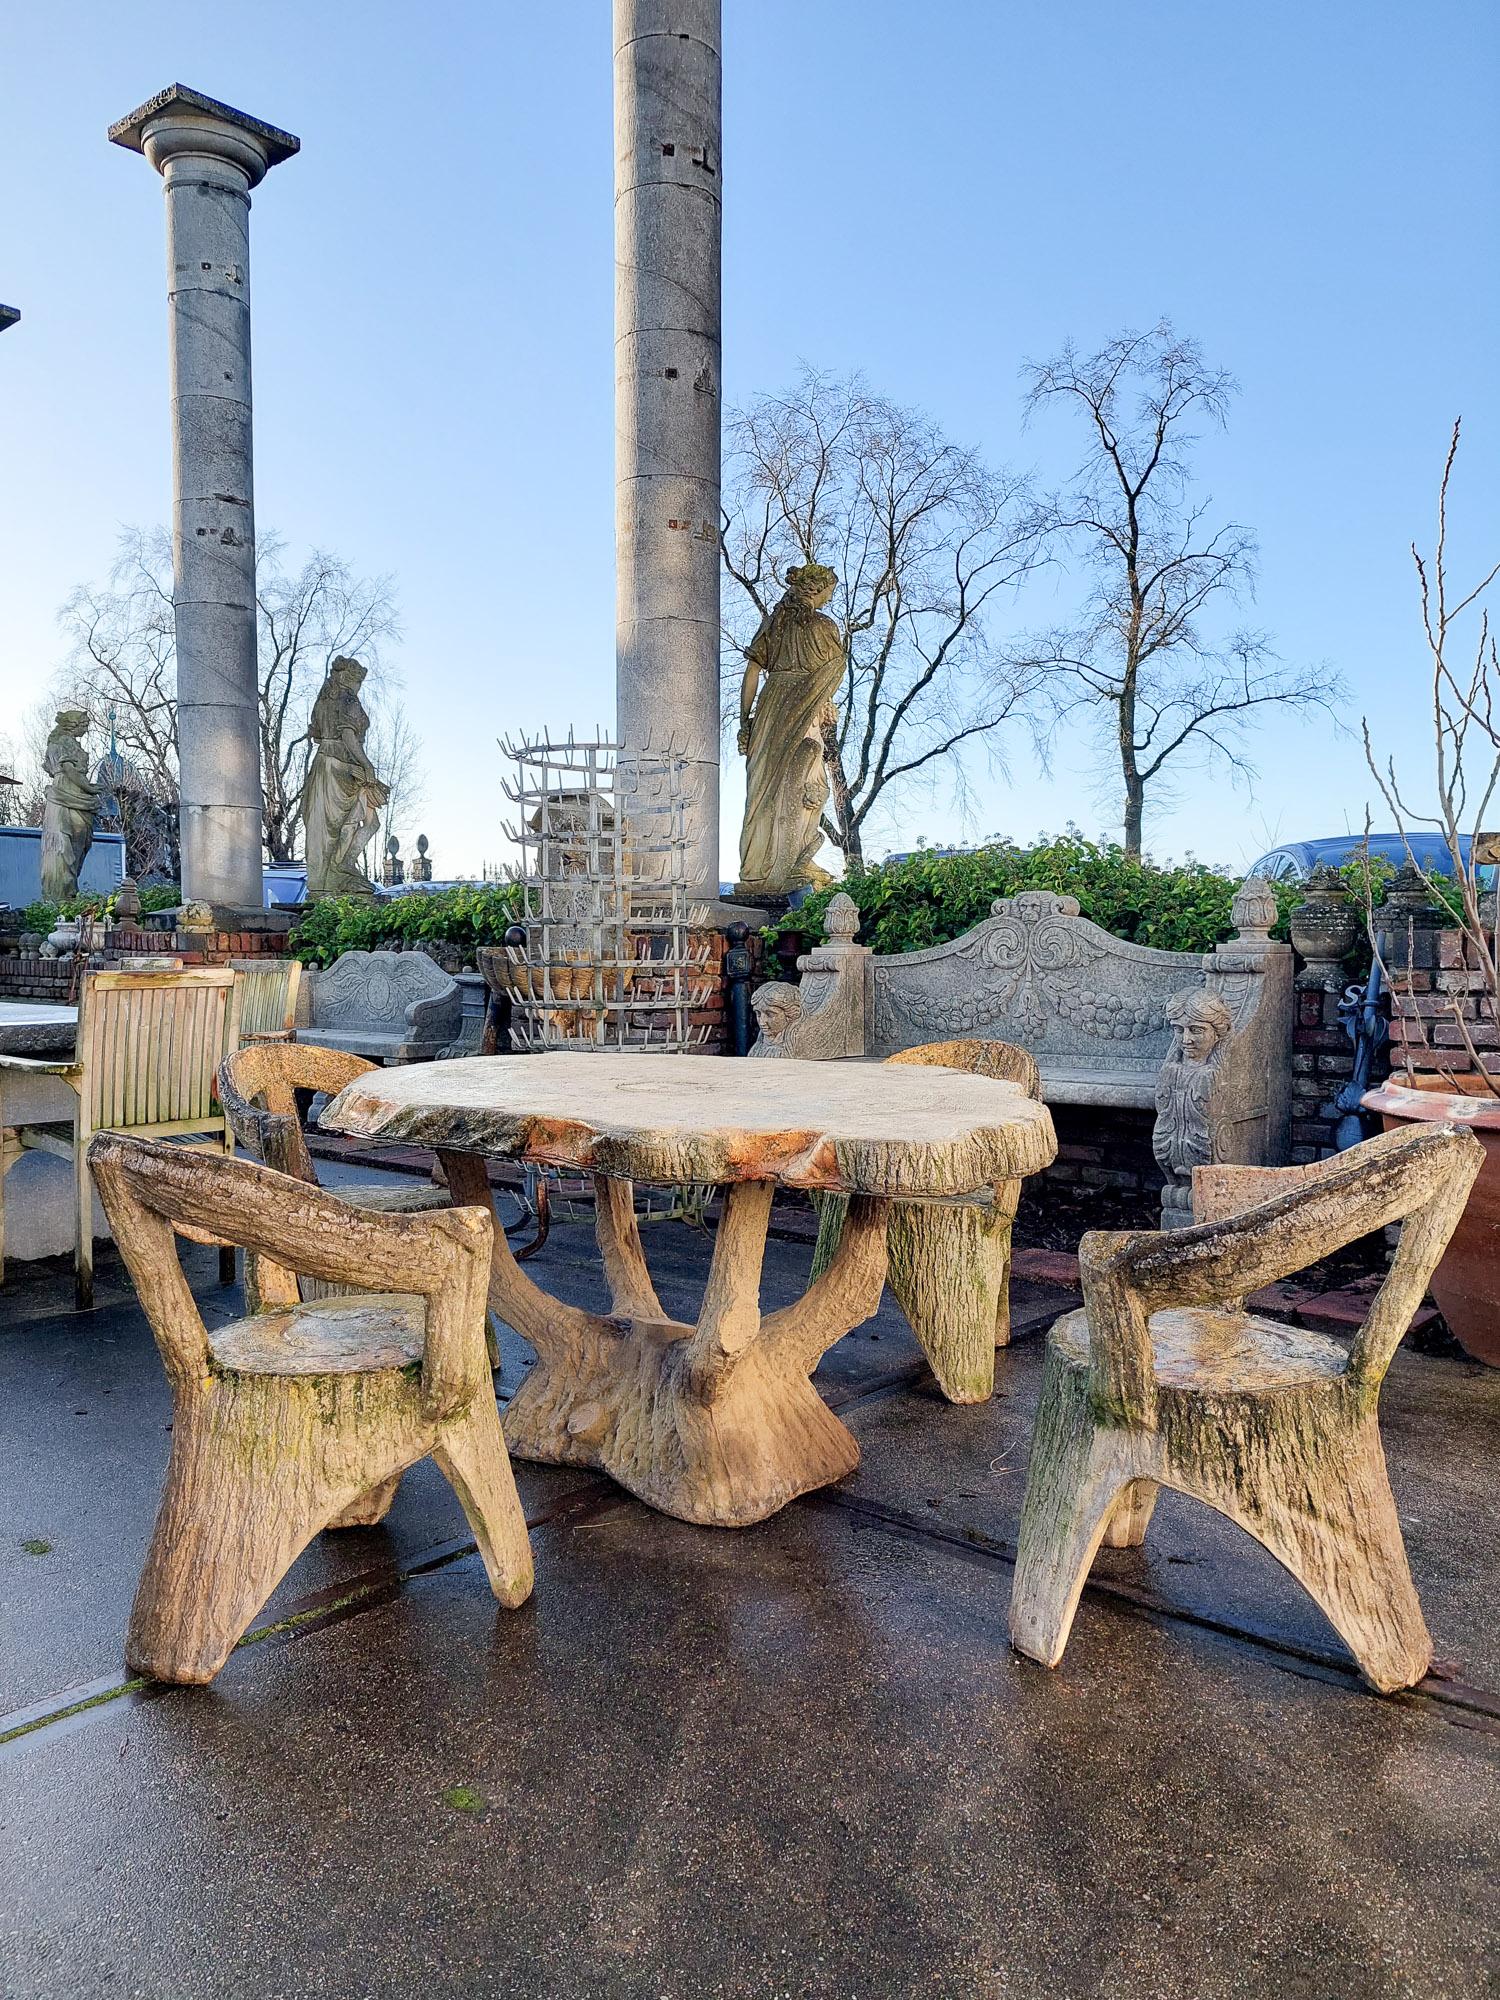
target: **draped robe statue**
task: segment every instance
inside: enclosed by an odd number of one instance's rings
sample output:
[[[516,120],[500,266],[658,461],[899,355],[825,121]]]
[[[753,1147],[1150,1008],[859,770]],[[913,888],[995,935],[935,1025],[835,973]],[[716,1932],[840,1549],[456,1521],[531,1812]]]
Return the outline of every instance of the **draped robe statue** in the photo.
[[[1210,1112],[1214,1077],[1234,1025],[1226,1005],[1218,996],[1191,988],[1169,1000],[1165,1013],[1174,1037],[1159,1074],[1156,1091],[1157,1118],[1153,1133],[1153,1152],[1164,1176],[1163,1217],[1171,1213],[1186,1221],[1191,1221],[1193,1167],[1214,1163],[1214,1144]]]
[[[58,711],[46,748],[43,765],[47,776],[42,831],[42,894],[46,900],[57,903],[77,895],[79,872],[92,841],[101,788],[88,778],[88,761],[81,740],[88,728],[88,716],[81,710]]]
[[[373,886],[357,864],[390,793],[375,771],[364,748],[370,720],[358,696],[367,671],[355,660],[340,657],[334,661],[313,708],[309,731],[314,748],[304,795],[308,900],[315,901],[328,896],[374,894]]]
[[[749,649],[742,691],[739,748],[747,760],[746,804],[741,838],[739,894],[758,900],[782,898],[802,887],[815,886],[830,879],[813,861],[821,841],[819,819],[830,794],[822,731],[834,718],[833,698],[845,671],[844,647],[837,623],[822,612],[838,582],[833,570],[811,562],[787,572],[785,595],[764,619]]]

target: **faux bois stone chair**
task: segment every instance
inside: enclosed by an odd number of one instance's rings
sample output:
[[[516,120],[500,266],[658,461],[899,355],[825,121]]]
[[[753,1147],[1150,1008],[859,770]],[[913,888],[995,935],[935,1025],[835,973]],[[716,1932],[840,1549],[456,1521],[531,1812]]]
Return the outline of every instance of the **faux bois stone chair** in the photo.
[[[297,1092],[334,1096],[358,1076],[379,1066],[362,1057],[312,1044],[270,1041],[242,1048],[221,1063],[217,1092],[238,1144],[265,1165],[297,1181],[316,1186],[319,1182],[298,1113]],[[452,1206],[447,1187],[384,1176],[373,1182],[340,1185],[336,1198],[368,1213],[412,1213]],[[267,1301],[295,1302],[300,1293],[291,1286],[289,1274],[275,1272],[255,1256],[246,1259],[247,1302],[254,1306]],[[304,1279],[300,1296],[330,1295],[330,1288],[315,1279]]]
[[[1433,1650],[1412,1582],[1381,1446],[1377,1410],[1380,1385],[1466,1203],[1484,1154],[1473,1134],[1439,1126],[1372,1139],[1329,1161],[1299,1168],[1200,1167],[1196,1225],[1162,1234],[1090,1232],[1079,1247],[1085,1307],[1060,1319],[1051,1330],[1022,1517],[1010,1612],[1011,1644],[1050,1667],[1061,1659],[1085,1579],[1101,1541],[1123,1548],[1143,1541],[1159,1486],[1169,1486],[1217,1509],[1268,1548],[1322,1608],[1377,1691],[1411,1686],[1427,1672]],[[1246,1296],[1397,1220],[1404,1222],[1392,1265],[1352,1346],[1260,1318],[1245,1309]]]
[[[250,1161],[202,1156],[112,1133],[91,1141],[90,1166],[157,1342],[173,1395],[172,1447],[165,1488],[130,1620],[125,1652],[131,1671],[174,1682],[209,1682],[300,1551],[322,1528],[378,1521],[404,1468],[430,1454],[456,1492],[474,1533],[495,1596],[509,1607],[523,1602],[532,1588],[532,1558],[487,1366],[485,1331],[493,1226],[487,1209],[468,1207],[421,1214],[371,1214]],[[239,1244],[270,1266],[360,1291],[303,1303],[272,1304],[227,1325],[206,1328],[182,1271],[174,1237]]]

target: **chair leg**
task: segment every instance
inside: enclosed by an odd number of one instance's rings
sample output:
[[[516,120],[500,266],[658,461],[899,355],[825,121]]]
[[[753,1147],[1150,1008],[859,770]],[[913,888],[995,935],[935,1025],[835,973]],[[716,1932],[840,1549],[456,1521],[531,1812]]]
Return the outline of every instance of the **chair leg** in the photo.
[[[296,1496],[291,1508],[268,1505],[264,1476],[245,1464],[241,1441],[232,1425],[226,1435],[213,1428],[206,1398],[191,1410],[180,1399],[175,1405],[172,1455],[158,1516],[132,1610],[126,1644],[126,1659],[131,1671],[173,1683],[206,1684],[219,1672],[253,1617],[322,1522],[295,1479],[284,1481],[283,1496]]]
[[[493,1395],[482,1386],[467,1413],[443,1429],[431,1455],[457,1495],[472,1528],[495,1596],[510,1609],[521,1605],[533,1588],[533,1562],[529,1537]]]
[[[892,1208],[889,1230],[889,1284],[929,1362],[944,1396],[954,1403],[983,1402],[993,1393],[996,1348],[1010,1339],[1008,1292],[1012,1218],[1007,1209],[949,1208],[897,1203]]]
[[[1159,1490],[1156,1481],[1142,1479],[1131,1482],[1118,1497],[1106,1523],[1103,1545],[1114,1548],[1140,1547],[1144,1542]]]
[[[1374,1414],[1311,1464],[1298,1464],[1295,1505],[1286,1504],[1287,1480],[1278,1478],[1275,1491],[1246,1493],[1235,1518],[1281,1562],[1311,1596],[1349,1648],[1367,1681],[1379,1692],[1390,1693],[1416,1684],[1431,1665],[1432,1645],[1411,1575]]]
[[[86,1143],[80,1135],[75,1147],[76,1236],[75,1241],[75,1301],[78,1311],[92,1310],[94,1302],[93,1229],[93,1188],[87,1161]]]
[[[1097,1427],[1088,1403],[1086,1371],[1065,1366],[1049,1351],[1033,1441],[1010,1605],[1010,1640],[1018,1651],[1050,1667],[1057,1665],[1065,1649],[1082,1589],[1104,1533],[1130,1475],[1127,1434]]]

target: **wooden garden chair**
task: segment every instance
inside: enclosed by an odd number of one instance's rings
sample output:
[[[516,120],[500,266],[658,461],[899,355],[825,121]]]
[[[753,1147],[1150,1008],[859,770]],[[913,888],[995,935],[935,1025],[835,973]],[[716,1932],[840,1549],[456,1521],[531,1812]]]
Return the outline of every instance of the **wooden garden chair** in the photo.
[[[303,967],[300,961],[291,958],[271,957],[231,961],[240,988],[240,1046],[266,1041],[290,1042],[295,1039],[297,1008]]]
[[[1434,1126],[1372,1139],[1327,1162],[1298,1168],[1210,1167],[1195,1173],[1196,1226],[1162,1233],[1089,1232],[1079,1247],[1085,1307],[1058,1320],[1051,1331],[1022,1517],[1010,1612],[1011,1642],[1021,1652],[1053,1667],[1063,1654],[1084,1581],[1101,1541],[1124,1548],[1142,1542],[1160,1485],[1203,1500],[1246,1530],[1281,1562],[1324,1610],[1374,1688],[1386,1693],[1416,1683],[1431,1664],[1431,1644],[1411,1578],[1380,1442],[1377,1405],[1381,1382],[1462,1212],[1484,1154],[1473,1134]],[[1391,1267],[1352,1346],[1260,1318],[1244,1309],[1246,1296],[1399,1219],[1404,1224]]]
[[[993,1394],[996,1349],[1010,1340],[1009,1280],[1012,1230],[1021,1187],[1019,1180],[995,1189],[993,1204],[944,1207],[896,1202],[890,1211],[888,1281],[927,1358],[944,1397],[956,1403],[984,1402]],[[1001,1041],[966,1039],[923,1045],[886,1058],[890,1064],[945,1067],[1016,1083],[1037,1101],[1042,1094],[1037,1063],[1028,1051]],[[825,1269],[840,1235],[847,1202],[842,1196],[822,1196],[814,1273]]]
[[[314,1187],[319,1183],[298,1113],[297,1092],[336,1094],[359,1075],[379,1066],[362,1057],[311,1043],[267,1041],[242,1047],[223,1061],[218,1076],[218,1094],[238,1144],[271,1169]],[[451,1207],[451,1197],[446,1187],[384,1177],[376,1182],[339,1186],[335,1197],[367,1213],[404,1213]],[[269,1274],[258,1257],[246,1260],[246,1298],[251,1310],[264,1301],[296,1302],[297,1291],[287,1289],[287,1279]],[[329,1288],[312,1279],[301,1288],[307,1296],[331,1295]]]
[[[113,1229],[157,1341],[173,1395],[172,1449],[164,1492],[130,1620],[125,1656],[132,1671],[172,1682],[209,1682],[302,1549],[322,1528],[379,1520],[405,1467],[430,1454],[453,1487],[470,1522],[496,1598],[511,1607],[532,1590],[532,1558],[486,1363],[485,1324],[493,1219],[474,1206],[412,1216],[369,1213],[245,1159],[205,1156],[108,1132],[92,1139],[89,1158]],[[175,1236],[241,1245],[271,1267],[361,1289],[356,1294],[274,1306],[209,1331],[199,1313],[177,1255]]]
[[[74,1055],[63,1062],[0,1055],[0,1130],[6,1140],[4,1165],[28,1148],[67,1158],[75,1170],[75,1291],[80,1310],[93,1304],[93,1196],[88,1159],[89,1140],[96,1131],[121,1131],[170,1140],[181,1147],[231,1152],[234,1138],[214,1092],[218,1064],[238,1045],[239,1017],[236,975],[230,968],[90,971],[82,981]],[[234,1252],[225,1248],[219,1261],[222,1282],[234,1281]],[[0,1172],[0,1250],[3,1246],[4,1175]],[[7,1099],[21,1115],[7,1116]]]

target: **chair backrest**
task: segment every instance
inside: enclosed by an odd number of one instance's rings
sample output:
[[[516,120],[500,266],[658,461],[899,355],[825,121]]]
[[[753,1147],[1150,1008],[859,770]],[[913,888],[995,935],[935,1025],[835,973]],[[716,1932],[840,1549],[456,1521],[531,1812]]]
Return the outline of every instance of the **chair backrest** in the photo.
[[[1041,1099],[1040,1073],[1035,1057],[1027,1050],[1004,1041],[970,1038],[925,1044],[898,1052],[884,1059],[891,1064],[947,1067],[1018,1084],[1036,1101]]]
[[[240,992],[240,1040],[241,1046],[263,1036],[290,1037],[294,1030],[302,970],[302,963],[294,958],[269,958],[232,961]]]
[[[376,1065],[361,1057],[315,1044],[268,1041],[241,1047],[220,1064],[217,1093],[237,1142],[270,1167],[304,1183],[316,1184],[316,1172],[303,1135],[296,1100],[297,1091],[335,1093]]]
[[[97,1130],[134,1131],[160,1136],[228,1131],[224,1115],[215,1098],[217,1067],[238,1042],[238,1011],[235,973],[226,967],[146,971],[99,971],[86,974],[80,995],[76,1059],[80,1076],[80,1137]]]
[[[1432,1125],[1380,1135],[1326,1161],[1277,1173],[1275,1193],[1263,1194],[1270,1170],[1256,1170],[1243,1184],[1252,1204],[1234,1209],[1228,1169],[1221,1183],[1206,1182],[1204,1194],[1233,1210],[1217,1220],[1159,1233],[1089,1232],[1080,1243],[1080,1270],[1089,1317],[1091,1374],[1099,1407],[1120,1410],[1132,1421],[1148,1421],[1155,1390],[1149,1316],[1163,1305],[1219,1307],[1309,1267],[1347,1244],[1399,1220],[1403,1225],[1395,1256],[1351,1349],[1347,1375],[1374,1396],[1460,1217],[1485,1154],[1472,1132]]]
[[[174,1238],[234,1243],[293,1272],[364,1290],[419,1293],[427,1303],[422,1379],[429,1414],[456,1414],[485,1383],[484,1325],[493,1232],[492,1213],[476,1206],[388,1216],[360,1212],[320,1189],[300,1184],[253,1162],[152,1143],[109,1131],[91,1140],[88,1162],[170,1378],[182,1391],[201,1392],[211,1367],[206,1330],[179,1259]]]

